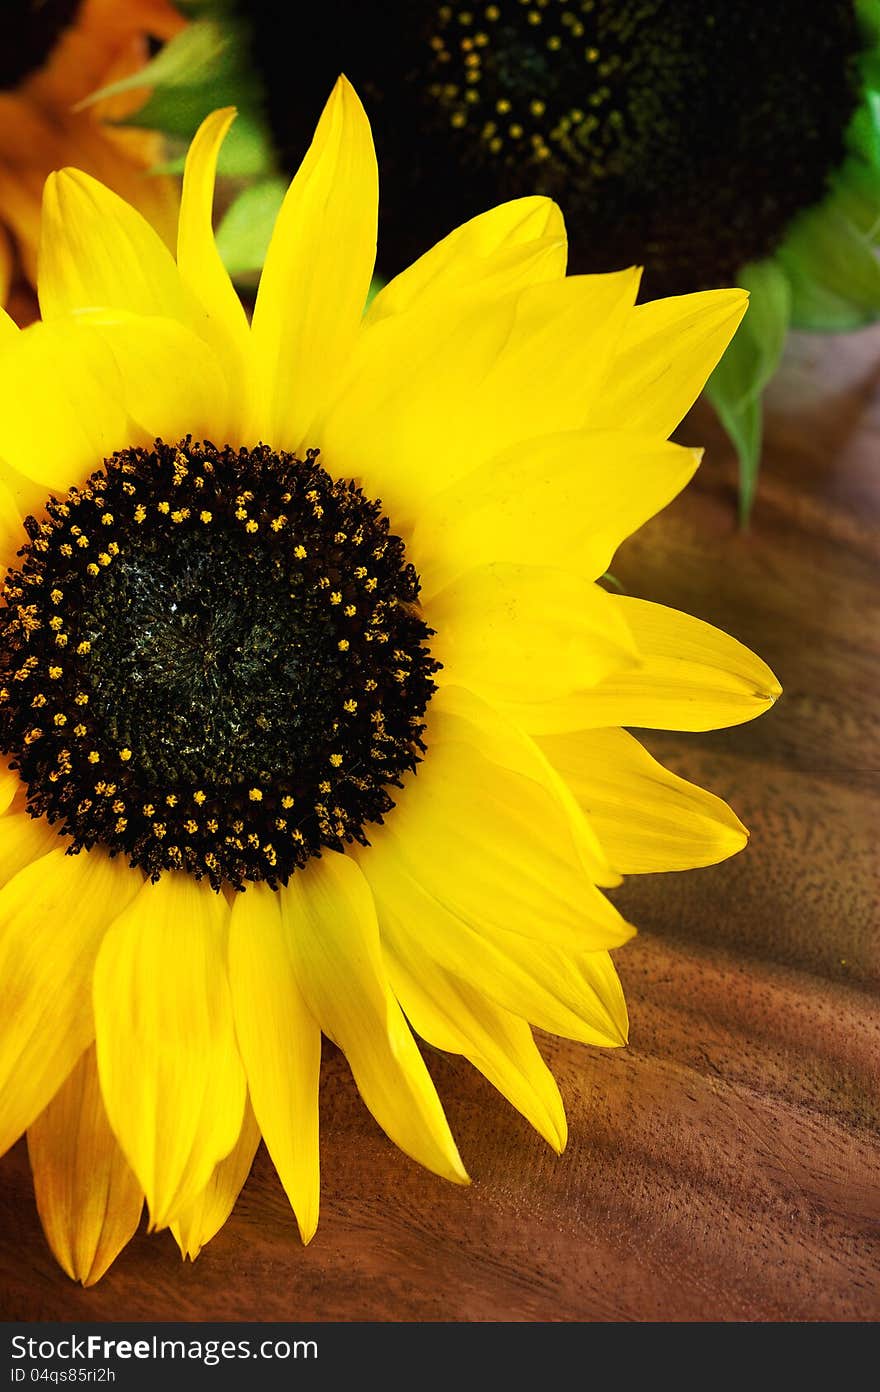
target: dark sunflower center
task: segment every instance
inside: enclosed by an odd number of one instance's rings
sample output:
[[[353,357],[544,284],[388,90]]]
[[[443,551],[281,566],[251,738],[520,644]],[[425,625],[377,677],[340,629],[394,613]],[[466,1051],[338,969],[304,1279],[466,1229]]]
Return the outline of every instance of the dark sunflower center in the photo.
[[[4,37],[0,45],[0,90],[12,90],[26,77],[44,65],[63,31],[74,22],[82,0],[5,0],[3,8],[3,25]]]
[[[269,113],[285,160],[294,168],[310,138],[311,114],[341,69],[353,80],[370,114],[384,178],[379,247],[380,271],[392,275],[459,222],[504,199],[530,193],[546,193],[561,201],[569,228],[572,271],[602,271],[643,263],[648,293],[671,293],[730,282],[742,264],[772,251],[795,213],[821,198],[829,173],[842,159],[844,132],[856,102],[859,37],[852,0],[807,5],[795,0],[563,0],[496,0],[492,3],[393,3],[379,7],[338,0],[309,8],[293,41],[309,52],[308,72],[292,93],[277,38],[278,3],[249,3],[257,61],[268,77]]]
[[[31,812],[61,823],[76,849],[101,843],[152,874],[182,868],[219,886],[260,878],[278,885],[324,846],[340,849],[394,807],[388,791],[420,758],[426,708],[438,667],[425,646],[430,633],[417,611],[418,577],[379,507],[352,484],[331,480],[310,450],[305,460],[265,449],[223,451],[189,441],[117,454],[79,490],[47,504],[44,522],[29,518],[21,565],[7,576],[0,660],[0,747],[21,771]]]

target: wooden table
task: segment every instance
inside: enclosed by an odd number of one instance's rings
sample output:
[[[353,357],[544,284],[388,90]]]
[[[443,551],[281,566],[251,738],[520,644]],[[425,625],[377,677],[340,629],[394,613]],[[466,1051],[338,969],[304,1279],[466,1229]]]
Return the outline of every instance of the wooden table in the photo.
[[[284,1197],[263,1149],[232,1219],[194,1265],[182,1264],[170,1235],[138,1235],[98,1287],[85,1292],[61,1275],[44,1243],[36,1216],[23,1143],[0,1161],[0,1286],[2,1317],[29,1320],[728,1321],[868,1321],[880,1318],[880,1020],[876,845],[880,814],[878,535],[880,508],[880,329],[847,338],[794,340],[771,393],[764,468],[751,532],[736,530],[733,458],[707,407],[698,406],[680,438],[709,446],[698,482],[622,551],[614,568],[629,590],[700,615],[737,635],[770,661],[786,688],[779,706],[754,724],[714,734],[652,736],[649,745],[674,768],[726,796],[753,831],[749,850],[721,867],[631,880],[616,893],[642,932],[618,957],[633,1019],[629,1049],[605,1052],[541,1037],[567,1104],[572,1140],[557,1159],[468,1064],[439,1054],[429,1061],[474,1184],[463,1191],[432,1177],[391,1147],[360,1104],[342,1055],[326,1045],[322,1081],[322,1219],[314,1242],[303,1250]]]

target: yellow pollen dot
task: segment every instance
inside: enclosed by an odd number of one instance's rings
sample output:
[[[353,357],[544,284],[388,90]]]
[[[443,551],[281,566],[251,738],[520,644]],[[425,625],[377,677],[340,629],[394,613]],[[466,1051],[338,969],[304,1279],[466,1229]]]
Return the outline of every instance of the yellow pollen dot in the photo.
[[[249,533],[252,534],[259,530],[258,524],[255,520],[251,519],[246,524],[245,530]]]
[[[97,764],[100,760],[100,756],[98,751],[92,750],[88,754],[88,761],[93,764]]]
[[[218,832],[219,824],[216,819],[212,818],[208,820],[206,825],[208,830],[211,835],[215,835]],[[208,858],[206,856],[206,864]]]
[[[102,525],[109,526],[113,525],[114,521],[113,513],[108,512],[103,514],[101,519]]]
[[[193,799],[198,805],[202,805],[206,800],[206,794],[201,790],[196,790],[193,795]]]
[[[330,596],[330,600],[331,604],[336,605],[340,604],[342,599],[342,594],[338,591],[333,591]]]
[[[529,108],[532,115],[539,117],[545,113],[546,107],[545,103],[539,99],[533,99],[530,103],[530,107]]]
[[[36,694],[31,703],[32,708],[43,708],[46,704],[46,697],[41,694]]]
[[[59,615],[54,615],[49,621],[49,627],[56,631],[60,630],[63,626],[63,620]]]
[[[148,817],[152,817],[155,813],[155,808],[153,804],[149,803],[144,805],[142,810],[144,815]]]
[[[142,504],[138,504],[134,511],[134,521],[139,524],[145,520],[147,513],[146,507]]]
[[[498,6],[494,4],[489,4],[485,10],[485,15],[486,19],[492,22],[497,21],[500,16],[500,10]]]
[[[75,726],[73,732],[77,738],[83,738],[86,733],[86,726],[80,723]]]
[[[158,823],[153,823],[152,829],[154,834],[157,839],[161,839],[165,837],[167,829],[165,825],[157,822]]]
[[[552,35],[547,40],[547,48],[552,51],[559,51],[562,45],[562,39],[557,35]]]
[[[257,788],[251,788],[248,794],[250,800],[254,802],[260,802],[263,798],[263,794],[261,790]]]
[[[542,21],[542,17],[538,11],[534,10],[529,12],[527,16],[528,22],[534,26],[540,25]]]
[[[497,154],[503,149],[503,142],[499,137],[494,137],[489,143],[489,148],[491,152]]]
[[[338,767],[342,765],[343,759],[342,755],[338,753],[334,753],[330,755],[329,761],[334,767]]]
[[[282,799],[282,808],[288,809],[292,808],[294,804],[294,798],[289,795],[285,795]]]
[[[506,98],[501,98],[496,103],[496,111],[500,114],[508,114],[511,110],[511,102]]]
[[[325,794],[332,792],[332,785],[330,781],[326,780],[322,780],[318,785],[320,793]]]
[[[115,829],[118,834],[124,832],[127,826],[127,819],[124,817],[119,817],[115,825]]]
[[[523,134],[523,127],[516,122],[509,127],[509,134],[512,139],[520,139]]]
[[[294,555],[296,558],[301,560],[306,558],[307,554],[306,548],[300,544],[294,548]]]
[[[600,56],[598,48],[590,47],[585,50],[585,58],[590,62],[596,62]]]
[[[77,538],[77,545],[81,548],[87,548],[89,545],[89,540],[87,536],[82,535]]]
[[[455,128],[463,128],[466,124],[466,114],[462,111],[455,111],[450,118],[450,124]]]
[[[54,724],[57,726],[64,726],[67,722],[67,717],[63,712],[58,712],[54,717]]]
[[[247,514],[246,509],[242,507],[238,507],[235,512],[235,516],[237,520],[243,521],[247,519]]]
[[[63,633],[58,633],[55,638],[55,642],[57,646],[65,647],[68,643],[68,635]]]
[[[280,514],[279,516],[273,519],[270,524],[272,530],[277,532],[277,531],[281,530],[286,523],[287,519],[286,515]]]
[[[99,574],[100,568],[96,563],[90,562],[86,568],[88,574],[94,577]]]
[[[63,597],[63,591],[56,588],[51,591],[50,597],[52,604],[58,604]]]
[[[163,514],[168,514],[170,511],[170,505],[167,501],[163,500],[157,504],[158,511]]]
[[[62,675],[63,669],[58,666],[51,666],[48,670],[48,674],[51,680],[58,680]]]
[[[78,692],[75,697],[75,703],[79,705],[84,705],[88,704],[89,698],[88,694],[84,692]]]
[[[203,510],[199,515],[202,523],[207,524],[212,521],[212,513],[207,510]]]
[[[78,655],[82,656],[88,654],[91,649],[91,644],[89,640],[82,640],[77,646],[76,651]]]
[[[168,806],[173,808],[178,802],[177,795],[172,793],[173,794],[166,795],[165,801]]]
[[[111,557],[106,551],[98,554],[98,560],[100,564],[105,567],[111,565]]]
[[[198,824],[194,819],[190,818],[184,824],[185,829],[190,835],[194,835],[198,830]]]
[[[356,616],[356,606],[353,604],[348,604],[343,611],[346,617],[350,618]]]
[[[357,701],[352,698],[349,699],[344,702],[344,710],[349,713],[355,713],[357,709]]]

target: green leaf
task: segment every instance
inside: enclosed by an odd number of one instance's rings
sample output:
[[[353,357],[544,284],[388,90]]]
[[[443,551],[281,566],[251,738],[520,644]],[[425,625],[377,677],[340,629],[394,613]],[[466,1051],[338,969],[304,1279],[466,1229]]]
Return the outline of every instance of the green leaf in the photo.
[[[229,273],[238,279],[256,276],[262,267],[277,215],[287,189],[287,180],[274,176],[253,184],[242,192],[228,208],[217,229],[216,240],[218,248]]]
[[[364,313],[368,309],[376,295],[383,289],[386,282],[377,275],[373,275],[364,306]]]
[[[792,323],[794,327],[815,331],[844,331],[870,323],[880,314],[880,264],[873,244],[878,209],[854,208],[852,200],[858,196],[852,185],[833,192],[822,204],[799,215],[789,229],[776,254],[792,286]],[[852,218],[865,222],[872,211],[874,216],[872,227],[863,230]]]
[[[91,93],[79,106],[86,107],[105,98],[147,86],[161,89],[199,86],[218,74],[230,45],[231,32],[213,19],[205,18],[190,23],[163,46],[151,61],[136,71]]]
[[[762,439],[762,392],[777,366],[788,330],[790,310],[790,288],[786,274],[773,258],[744,267],[736,279],[750,294],[749,308],[737,333],[709,380],[706,390],[737,452],[740,478],[739,502],[741,523],[746,525],[754,501]]]

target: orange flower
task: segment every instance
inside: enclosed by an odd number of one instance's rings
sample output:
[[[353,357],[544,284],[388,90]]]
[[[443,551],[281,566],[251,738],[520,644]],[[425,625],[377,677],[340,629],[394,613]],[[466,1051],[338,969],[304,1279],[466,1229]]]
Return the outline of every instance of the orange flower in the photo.
[[[70,164],[93,174],[139,209],[170,244],[176,235],[178,197],[176,181],[164,176],[145,177],[145,171],[160,158],[160,136],[149,131],[116,128],[106,122],[124,117],[143,102],[144,91],[129,92],[77,110],[82,102],[101,87],[137,70],[149,56],[148,39],[167,40],[186,23],[167,0],[80,0],[79,5],[50,5],[45,17],[47,50],[33,54],[39,66],[6,74],[6,89],[0,92],[0,303],[8,304],[13,295],[13,311],[20,320],[36,317],[31,293],[14,294],[18,280],[35,284],[42,187],[48,172]],[[50,18],[52,10],[70,12],[70,22],[55,37]],[[15,17],[13,21],[20,24],[22,36],[38,26],[33,17]]]

